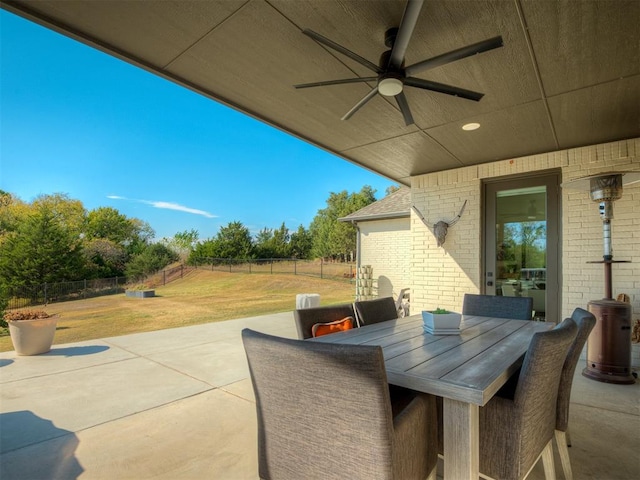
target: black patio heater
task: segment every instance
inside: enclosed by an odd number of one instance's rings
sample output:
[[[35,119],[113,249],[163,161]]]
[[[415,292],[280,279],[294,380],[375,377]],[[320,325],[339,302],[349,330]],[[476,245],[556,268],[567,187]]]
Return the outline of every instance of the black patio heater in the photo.
[[[604,253],[602,260],[587,262],[604,264],[605,299],[588,301],[588,309],[596,318],[596,324],[587,341],[587,365],[582,373],[585,377],[602,382],[618,384],[632,384],[636,382],[631,372],[631,319],[632,313],[630,304],[613,299],[612,288],[612,265],[616,263],[630,263],[623,260],[613,260],[611,240],[611,221],[613,217],[613,202],[622,197],[623,186],[640,181],[640,172],[612,172],[579,179],[569,182],[564,187],[589,191],[591,200],[599,203],[600,213],[603,223]]]

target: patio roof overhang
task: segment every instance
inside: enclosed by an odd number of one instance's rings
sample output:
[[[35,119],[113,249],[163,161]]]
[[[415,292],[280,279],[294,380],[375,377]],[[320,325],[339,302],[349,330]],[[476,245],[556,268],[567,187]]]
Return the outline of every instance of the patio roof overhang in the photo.
[[[408,87],[405,91],[416,125],[406,126],[393,98],[378,95],[347,121],[339,121],[376,83],[360,83],[296,90],[294,84],[372,74],[350,58],[323,47],[300,32],[305,28],[312,29],[377,64],[386,30],[399,24],[405,7],[405,0],[371,1],[326,0],[318,1],[265,0],[159,1],[120,1],[104,0],[50,1],[2,0],[3,8],[125,60],[247,114],[368,169],[407,185],[411,176],[477,164],[640,136],[640,3],[636,0],[547,1],[527,0],[426,1],[407,50],[406,65],[499,35],[504,38],[504,47],[429,70],[418,77],[485,93],[480,103]],[[463,123],[480,122],[481,128],[471,132],[461,130]]]

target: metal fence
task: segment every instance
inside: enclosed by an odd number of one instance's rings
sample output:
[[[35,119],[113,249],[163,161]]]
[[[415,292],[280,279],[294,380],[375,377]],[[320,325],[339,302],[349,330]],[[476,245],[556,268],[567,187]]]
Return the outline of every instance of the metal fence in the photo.
[[[112,278],[98,279],[51,283],[45,283],[40,285],[29,287],[18,287],[10,288],[8,292],[9,298],[8,309],[12,309],[44,305],[51,303],[89,298],[98,296],[122,293],[125,291],[126,278],[122,277],[116,277]]]
[[[150,288],[153,288],[165,285],[170,282],[183,277],[188,273],[195,270],[197,267],[181,264],[176,266],[162,270],[151,275],[139,282]]]
[[[161,286],[182,277],[195,270],[208,270],[235,273],[288,274],[314,276],[329,279],[342,279],[355,282],[356,268],[355,263],[331,262],[317,260],[281,259],[277,258],[261,259],[236,259],[202,258],[194,265],[183,264],[157,272],[139,283],[143,283],[150,288]],[[127,281],[125,277],[110,278],[41,284],[36,286],[12,288],[8,291],[9,297],[8,309],[24,308],[58,302],[82,299],[125,292]]]
[[[326,261],[321,259],[315,260],[305,260],[286,258],[240,259],[208,258],[201,258],[194,262],[195,268],[234,273],[252,273],[285,274],[315,276],[328,279],[343,279],[355,282],[356,270],[356,263]]]

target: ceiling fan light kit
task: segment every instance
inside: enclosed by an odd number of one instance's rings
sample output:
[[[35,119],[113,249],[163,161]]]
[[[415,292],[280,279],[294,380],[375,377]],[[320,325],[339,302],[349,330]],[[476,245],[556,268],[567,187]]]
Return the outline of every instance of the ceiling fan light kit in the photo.
[[[395,96],[402,92],[403,88],[403,83],[401,79],[392,76],[388,76],[390,77],[382,78],[378,83],[378,90],[381,95],[386,96]]]
[[[297,89],[353,83],[377,82],[375,87],[341,118],[346,121],[377,94],[387,97],[394,97],[407,126],[415,123],[404,92],[405,86],[441,93],[478,102],[484,94],[449,85],[442,84],[414,77],[412,75],[503,46],[503,37],[499,36],[457,49],[416,63],[405,68],[405,55],[422,7],[424,0],[408,0],[399,28],[386,29],[384,43],[390,50],[383,52],[377,65],[318,33],[308,29],[301,31],[318,43],[343,54],[377,74],[377,77],[361,77],[323,81],[294,85]]]

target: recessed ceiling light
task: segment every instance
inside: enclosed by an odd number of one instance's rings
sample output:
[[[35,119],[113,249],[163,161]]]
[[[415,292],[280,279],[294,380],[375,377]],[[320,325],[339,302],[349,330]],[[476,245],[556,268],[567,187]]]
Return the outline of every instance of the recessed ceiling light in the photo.
[[[462,126],[462,129],[466,131],[471,131],[480,128],[480,124],[478,123],[469,123]]]

